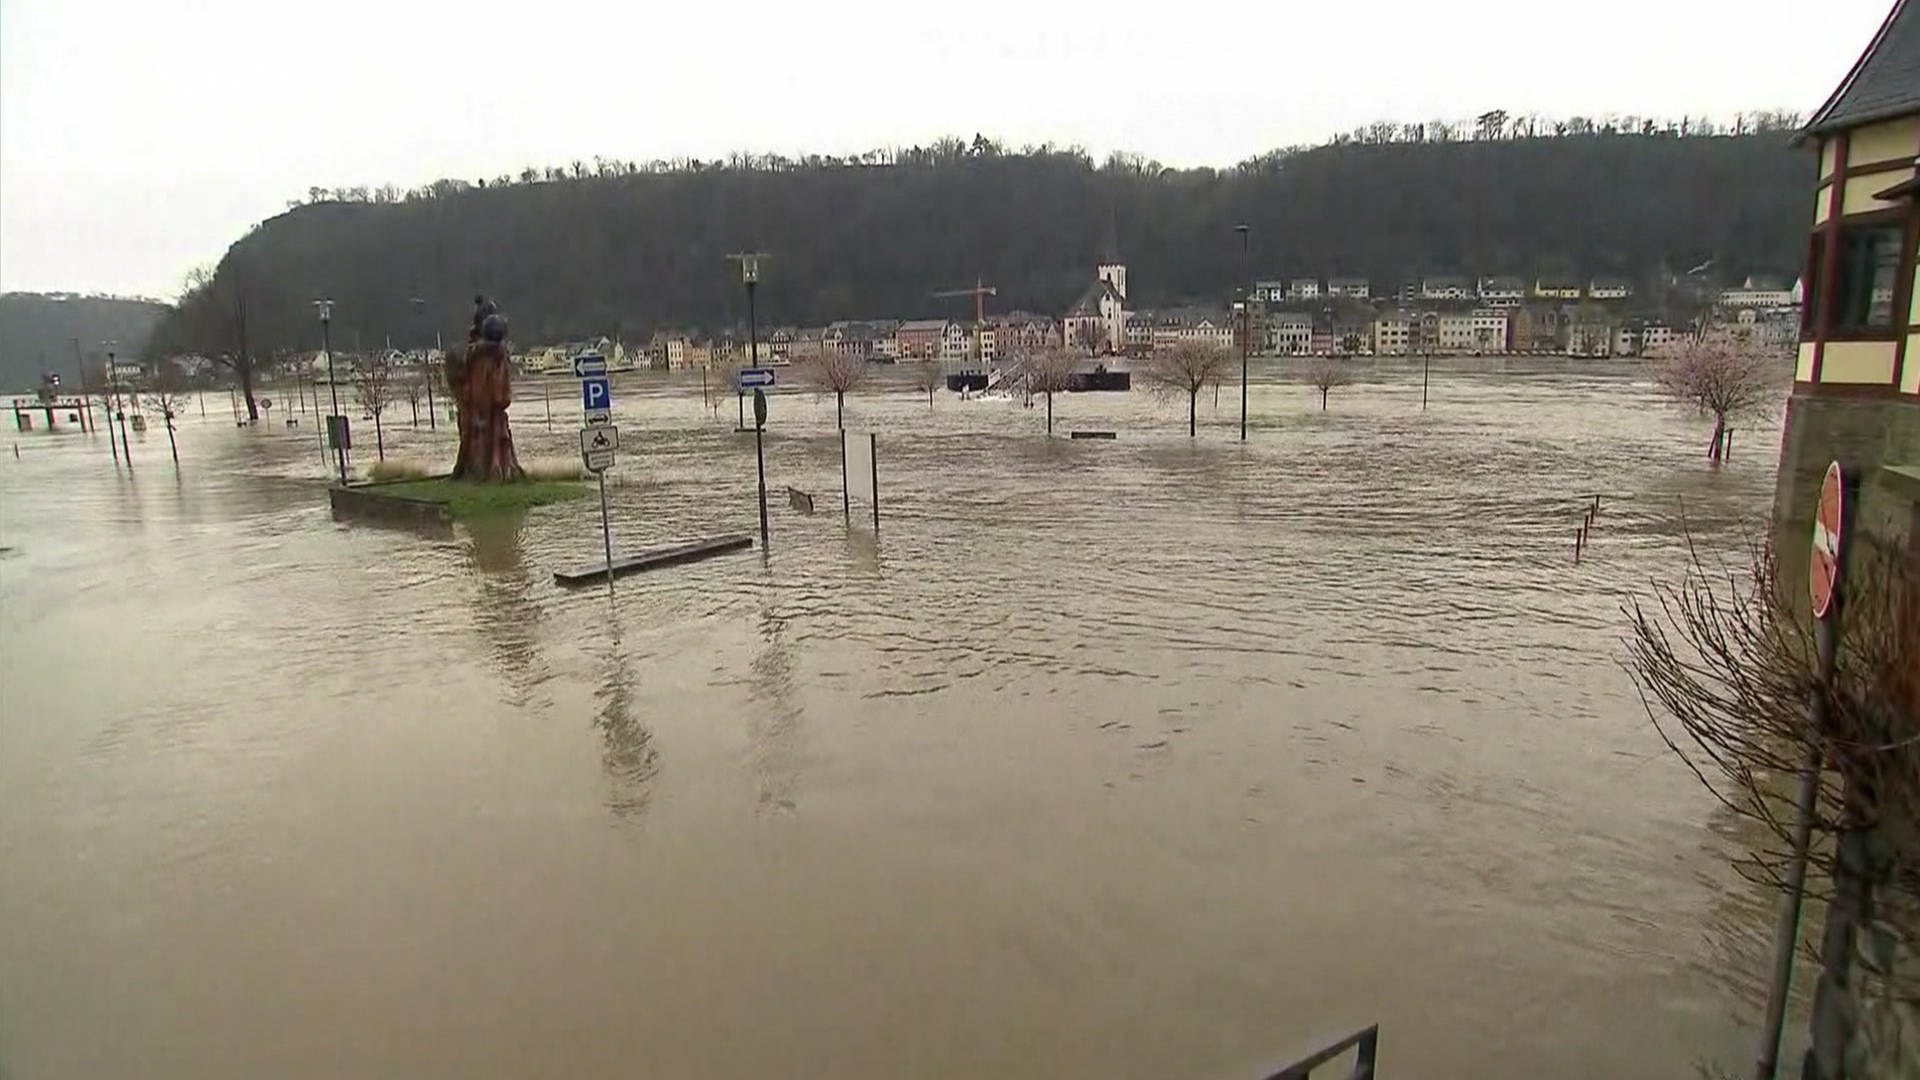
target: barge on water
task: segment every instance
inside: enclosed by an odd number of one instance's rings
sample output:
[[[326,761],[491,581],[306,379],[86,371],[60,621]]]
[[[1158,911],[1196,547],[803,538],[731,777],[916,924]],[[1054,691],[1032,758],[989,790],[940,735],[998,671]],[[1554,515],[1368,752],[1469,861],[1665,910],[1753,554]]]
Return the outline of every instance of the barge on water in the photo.
[[[1097,364],[1089,371],[1075,371],[1069,376],[1068,392],[1124,392],[1130,390],[1131,382],[1130,372],[1125,370],[1111,370],[1104,364]]]
[[[945,377],[946,387],[950,392],[961,393],[979,393],[987,390],[990,383],[990,372],[976,368],[964,368],[958,371],[950,372]]]

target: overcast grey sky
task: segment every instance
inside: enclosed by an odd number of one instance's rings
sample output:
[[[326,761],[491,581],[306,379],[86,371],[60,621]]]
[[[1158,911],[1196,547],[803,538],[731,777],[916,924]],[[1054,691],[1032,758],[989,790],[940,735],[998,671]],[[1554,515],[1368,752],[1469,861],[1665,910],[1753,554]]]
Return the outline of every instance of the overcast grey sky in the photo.
[[[0,0],[0,288],[174,295],[187,268],[216,260],[233,240],[313,185],[414,185],[444,176],[472,178],[595,155],[639,160],[751,150],[846,152],[984,131],[1013,144],[1044,141],[1139,152],[1172,164],[1227,164],[1275,146],[1314,141],[1372,120],[1467,117],[1493,107],[1558,115],[1629,113],[1718,115],[1774,106],[1810,113],[1841,77],[1890,7],[1890,0],[1630,0],[1577,4],[1500,0],[1435,3],[1196,0],[1175,4],[989,0],[936,4],[866,0],[640,0],[461,1],[337,0],[326,5],[255,0]]]

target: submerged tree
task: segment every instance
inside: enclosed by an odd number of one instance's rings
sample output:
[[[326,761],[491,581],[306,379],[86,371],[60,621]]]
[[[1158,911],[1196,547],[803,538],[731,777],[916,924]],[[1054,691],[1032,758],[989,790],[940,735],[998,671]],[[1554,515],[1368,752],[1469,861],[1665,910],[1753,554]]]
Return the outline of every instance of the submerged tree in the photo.
[[[1044,352],[1028,357],[1024,362],[1028,393],[1046,397],[1046,428],[1049,435],[1053,434],[1053,398],[1056,393],[1063,393],[1070,389],[1074,369],[1083,357],[1077,350],[1059,349]]]
[[[155,363],[152,374],[143,389],[145,404],[161,414],[168,436],[171,455],[175,465],[179,462],[175,427],[176,409],[184,395],[184,380],[177,365],[167,359]]]
[[[1653,360],[1655,379],[1667,394],[1715,420],[1708,452],[1709,461],[1717,463],[1724,459],[1728,419],[1762,410],[1778,400],[1781,364],[1776,356],[1724,330],[1710,330],[1685,339],[1660,352]]]
[[[925,393],[930,410],[933,408],[935,393],[945,385],[945,375],[939,364],[930,362],[916,365],[913,383],[915,387]]]
[[[858,358],[837,352],[827,352],[808,362],[803,377],[821,391],[834,393],[836,400],[836,426],[844,431],[844,400],[847,393],[864,383],[868,374],[866,362]]]
[[[1154,353],[1141,373],[1149,392],[1164,399],[1175,400],[1185,399],[1188,411],[1190,438],[1197,434],[1197,397],[1208,387],[1224,380],[1232,359],[1228,351],[1217,346],[1191,342],[1184,342]]]
[[[411,426],[417,429],[421,401],[426,385],[426,376],[419,374],[404,376],[399,383],[400,392],[411,409]]]
[[[1307,366],[1304,372],[1308,381],[1320,393],[1323,412],[1327,409],[1328,395],[1331,389],[1349,385],[1351,379],[1345,367],[1333,357],[1315,357]]]
[[[250,298],[254,288],[248,271],[237,256],[230,254],[218,269],[197,268],[189,272],[174,313],[162,321],[146,350],[156,360],[193,354],[204,356],[231,371],[245,404],[248,422],[258,421],[259,410],[254,391],[256,368],[254,349],[256,344],[250,336]]]
[[[355,360],[353,375],[353,383],[358,401],[375,423],[377,456],[379,460],[384,461],[384,442],[382,420],[384,409],[389,405],[393,389],[393,366],[391,354],[383,349]]]

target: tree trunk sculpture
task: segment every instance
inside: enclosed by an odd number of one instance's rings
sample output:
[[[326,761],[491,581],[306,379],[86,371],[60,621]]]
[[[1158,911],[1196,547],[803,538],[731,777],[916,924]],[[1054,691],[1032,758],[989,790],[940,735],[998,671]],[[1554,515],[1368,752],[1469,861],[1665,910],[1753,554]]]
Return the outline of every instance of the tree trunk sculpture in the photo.
[[[500,483],[524,481],[525,474],[516,457],[507,412],[512,400],[510,360],[506,346],[500,342],[477,341],[449,351],[446,359],[448,384],[456,404],[459,448],[452,474],[453,479]]]

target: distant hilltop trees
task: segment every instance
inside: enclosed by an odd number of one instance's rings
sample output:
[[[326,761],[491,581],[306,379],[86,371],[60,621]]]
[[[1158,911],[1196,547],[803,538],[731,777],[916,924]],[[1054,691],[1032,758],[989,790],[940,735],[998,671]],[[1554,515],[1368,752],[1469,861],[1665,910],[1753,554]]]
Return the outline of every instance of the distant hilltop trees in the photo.
[[[476,290],[501,299],[517,341],[544,342],[603,335],[638,342],[660,327],[715,330],[745,323],[745,300],[726,254],[748,247],[772,253],[758,288],[761,324],[820,325],[845,318],[971,317],[970,303],[930,295],[982,280],[999,288],[990,310],[1061,311],[1084,287],[1088,266],[1118,256],[1133,270],[1129,300],[1143,307],[1222,302],[1253,275],[1296,269],[1386,282],[1433,274],[1610,275],[1646,281],[1709,262],[1724,282],[1757,272],[1792,277],[1803,253],[1805,154],[1789,145],[1792,115],[1761,112],[1722,122],[1615,117],[1556,120],[1493,111],[1471,120],[1369,125],[1321,146],[1274,151],[1226,168],[1170,168],[1136,155],[1116,154],[1097,164],[1082,150],[1035,145],[1014,150],[983,136],[847,156],[738,155],[719,161],[578,161],[475,182],[444,180],[416,189],[311,189],[311,199],[242,236],[157,328],[153,352],[269,355],[318,347],[312,299],[333,298],[333,340],[413,347],[459,330]],[[1244,256],[1235,225],[1250,227]]]
[[[843,156],[734,153],[717,159],[681,158],[640,161],[597,156],[560,165],[526,166],[517,171],[472,181],[446,178],[407,189],[391,184],[376,186],[309,187],[305,198],[289,200],[288,209],[328,202],[387,204],[444,198],[469,190],[600,178],[722,170],[765,171],[942,164],[978,157],[1072,154],[1091,164],[1093,159],[1078,147],[1059,147],[1051,143],[1027,144],[1016,150],[977,133],[970,142],[951,136],[924,146],[880,148]],[[1612,114],[1594,118],[1579,116],[1554,118],[1495,109],[1468,120],[1437,119],[1423,122],[1377,121],[1331,137],[1326,146],[1564,138],[1597,135],[1638,135],[1646,137],[1694,138],[1794,133],[1803,121],[1800,114],[1779,109],[1737,114],[1726,122],[1707,117],[1660,118]],[[1109,166],[1157,172],[1167,167],[1135,153],[1117,152],[1108,157]],[[1258,168],[1313,148],[1293,145],[1245,160],[1236,169]]]

